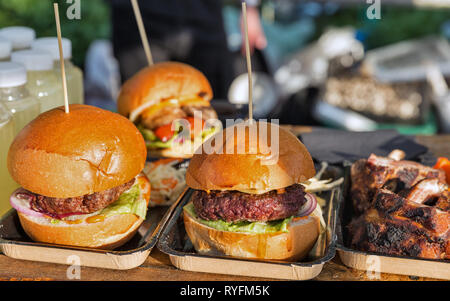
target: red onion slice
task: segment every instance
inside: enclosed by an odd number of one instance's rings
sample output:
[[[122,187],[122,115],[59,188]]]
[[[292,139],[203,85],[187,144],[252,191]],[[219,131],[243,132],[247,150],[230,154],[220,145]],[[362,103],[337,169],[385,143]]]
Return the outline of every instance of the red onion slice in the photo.
[[[317,205],[317,200],[314,194],[306,193],[305,196],[306,202],[302,207],[296,216],[299,217],[307,216],[312,213],[315,209]]]
[[[28,193],[25,189],[21,188],[19,188],[13,192],[10,198],[10,203],[13,208],[22,213],[30,216],[37,217],[45,217],[45,215],[30,208],[30,199],[23,198],[19,198],[18,195],[22,194],[26,195]]]

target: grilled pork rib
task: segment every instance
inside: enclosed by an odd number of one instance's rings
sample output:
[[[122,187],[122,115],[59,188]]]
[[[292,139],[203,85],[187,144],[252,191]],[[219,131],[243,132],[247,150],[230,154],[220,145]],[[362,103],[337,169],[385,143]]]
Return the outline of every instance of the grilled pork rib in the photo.
[[[415,162],[405,160],[397,161],[389,158],[381,157],[372,154],[367,160],[363,159],[354,163],[351,169],[352,184],[351,191],[351,195],[356,213],[360,214],[369,208],[377,189],[384,188],[396,192],[406,189],[409,189],[423,179],[436,178],[441,182],[445,183],[445,173],[441,170],[434,169]]]
[[[446,183],[444,172],[410,161],[397,161],[390,158],[379,157],[372,154],[367,160],[360,160],[354,163],[351,169],[352,182],[351,195],[355,210],[360,216],[355,218],[348,226],[350,237],[350,247],[365,251],[397,255],[402,255],[434,259],[450,259],[450,192]]]
[[[434,259],[449,259],[449,253],[446,253],[448,248],[448,242],[436,236],[418,223],[415,223],[408,219],[392,218],[391,216],[382,214],[375,209],[369,209],[365,214],[352,221],[349,227],[351,238],[350,247],[364,251],[398,255],[418,257]]]

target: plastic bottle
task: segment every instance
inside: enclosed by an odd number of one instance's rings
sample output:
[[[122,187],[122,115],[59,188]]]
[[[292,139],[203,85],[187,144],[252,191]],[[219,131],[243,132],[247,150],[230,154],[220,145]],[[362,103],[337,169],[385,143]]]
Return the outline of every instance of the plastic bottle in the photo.
[[[26,87],[27,80],[25,67],[21,64],[9,62],[0,62],[0,101],[5,105],[12,116],[15,126],[15,135],[27,124],[40,114],[40,106],[37,100],[31,96]]]
[[[62,44],[66,77],[67,82],[69,103],[72,104],[84,104],[83,79],[83,75],[81,69],[76,66],[71,62],[72,52],[72,48],[71,41],[66,38],[62,38]],[[54,70],[61,79],[61,72],[58,41],[56,37],[45,37],[43,38],[39,38],[34,41],[32,45],[32,49],[37,49],[47,51],[51,53],[54,61]]]
[[[11,56],[11,61],[17,63],[24,65],[27,71],[27,84],[26,86],[32,96],[36,98],[40,104],[40,111],[44,112],[56,107],[64,105],[63,91],[61,79],[53,69],[53,59],[50,53],[42,50],[25,50],[13,52]]]
[[[32,43],[35,39],[35,32],[32,28],[21,26],[13,26],[9,27],[5,27],[0,30],[0,36],[7,39],[11,41],[13,50],[18,50],[29,49]]]
[[[11,41],[5,38],[1,37],[0,38],[0,61],[9,61],[12,49],[12,45]]]
[[[10,114],[5,106],[0,101],[0,214],[3,215],[7,210],[11,208],[9,202],[9,198],[12,192],[20,186],[10,177],[7,167],[7,156],[10,145],[13,140],[14,136],[14,124]]]

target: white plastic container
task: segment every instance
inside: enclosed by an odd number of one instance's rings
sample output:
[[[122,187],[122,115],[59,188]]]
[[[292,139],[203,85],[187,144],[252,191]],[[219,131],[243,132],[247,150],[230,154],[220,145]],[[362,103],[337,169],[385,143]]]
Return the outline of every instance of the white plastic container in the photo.
[[[12,49],[12,45],[11,41],[5,38],[1,37],[0,38],[0,61],[9,61]]]
[[[35,31],[31,28],[23,26],[12,26],[10,27],[5,27],[0,30],[0,36],[7,39],[11,41],[13,50],[18,50],[29,49],[36,36]]]
[[[55,73],[53,68],[54,64],[53,59],[50,53],[42,50],[25,50],[14,52],[11,56],[11,61],[24,65],[27,70],[27,88],[32,96],[38,100],[40,104],[40,111],[44,112],[56,107],[64,105],[63,92],[61,78]]]
[[[28,123],[39,115],[40,111],[40,106],[38,101],[33,97],[30,94],[26,87],[27,79],[25,67],[21,64],[9,62],[0,62],[0,101],[5,105],[12,116],[15,126],[15,135]]]
[[[67,81],[69,104],[84,104],[83,78],[83,74],[81,70],[71,62],[72,54],[72,48],[71,41],[66,38],[62,38],[62,43],[64,62],[66,77]],[[54,72],[56,72],[59,78],[61,78],[61,74],[58,42],[56,37],[45,37],[43,38],[39,38],[34,41],[32,45],[32,49],[47,51],[51,53],[54,63]]]

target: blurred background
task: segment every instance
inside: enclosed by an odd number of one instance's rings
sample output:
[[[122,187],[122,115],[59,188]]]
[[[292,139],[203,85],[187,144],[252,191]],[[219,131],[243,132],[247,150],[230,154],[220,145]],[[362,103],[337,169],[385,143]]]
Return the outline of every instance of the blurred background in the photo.
[[[367,14],[371,4],[365,1],[313,1],[264,0],[249,2],[249,27],[253,52],[252,58],[254,73],[254,114],[256,118],[278,118],[283,124],[316,125],[359,131],[393,127],[405,134],[432,134],[450,131],[450,101],[446,78],[450,78],[450,1],[404,0],[382,0],[380,7],[380,19],[370,19]],[[205,73],[213,85],[215,96],[213,103],[221,116],[232,117],[245,113],[247,98],[246,65],[242,50],[240,1],[159,1],[143,0],[139,2],[155,61],[170,60],[184,61],[198,68]],[[145,58],[131,6],[129,0],[79,0],[81,10],[80,19],[69,20],[64,12],[73,4],[60,0],[62,35],[72,42],[72,62],[82,70],[84,102],[113,110],[121,83],[147,64]],[[52,4],[54,0],[0,0],[0,28],[11,26],[26,26],[35,30],[36,38],[56,35]]]

